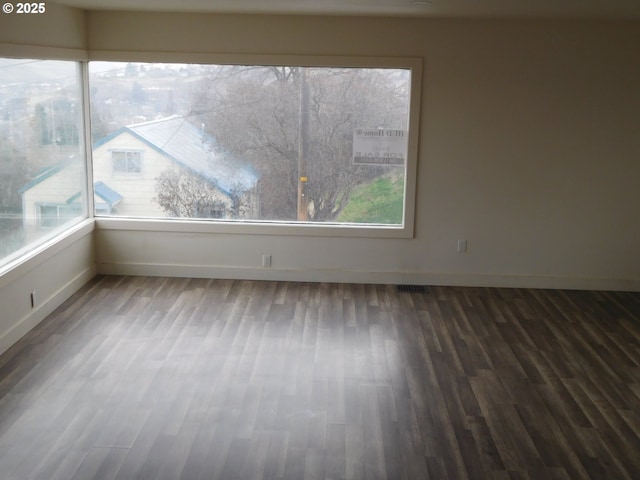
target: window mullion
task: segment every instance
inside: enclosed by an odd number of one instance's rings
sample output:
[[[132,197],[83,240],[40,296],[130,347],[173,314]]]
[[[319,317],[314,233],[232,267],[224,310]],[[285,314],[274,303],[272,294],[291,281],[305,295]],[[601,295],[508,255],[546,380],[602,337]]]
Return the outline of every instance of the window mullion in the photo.
[[[95,196],[93,180],[93,162],[92,158],[93,152],[91,128],[89,76],[88,61],[79,62],[80,68],[82,95],[82,109],[84,133],[85,166],[86,178],[86,201],[83,208],[86,208],[85,215],[90,218],[95,218],[95,211],[94,200]]]

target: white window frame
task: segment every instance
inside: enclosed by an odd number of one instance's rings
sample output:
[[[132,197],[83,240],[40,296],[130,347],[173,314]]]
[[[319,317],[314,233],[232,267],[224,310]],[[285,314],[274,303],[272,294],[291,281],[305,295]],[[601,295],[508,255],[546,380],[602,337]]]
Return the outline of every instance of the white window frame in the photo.
[[[110,149],[112,172],[112,176],[120,178],[139,178],[144,176],[144,153],[142,150],[124,149]],[[128,167],[129,158],[130,154],[137,154],[139,162],[139,171],[130,171],[127,167],[124,171],[116,169],[116,162],[115,155],[118,154],[125,154],[125,161]]]
[[[414,238],[414,231],[418,154],[419,122],[421,109],[422,59],[414,57],[358,57],[336,56],[261,55],[225,54],[195,54],[148,52],[128,52],[94,51],[89,61],[156,63],[178,63],[277,66],[378,68],[410,69],[410,102],[409,107],[407,161],[405,167],[403,225],[369,225],[321,222],[271,221],[196,219],[103,217],[96,217],[96,224],[99,229],[114,230],[225,234],[242,234],[299,236],[402,238]]]
[[[91,139],[90,126],[88,80],[88,53],[84,50],[69,48],[8,44],[0,42],[0,57],[29,60],[56,60],[74,62],[79,66],[79,78],[81,90],[82,114],[82,139],[85,156],[85,174],[83,190],[86,194],[86,198],[82,205],[82,214],[63,228],[44,229],[48,232],[34,240],[29,242],[21,248],[5,257],[0,259],[0,287],[10,283],[33,268],[33,261],[42,262],[53,257],[59,252],[83,237],[91,233],[95,228],[95,220],[93,212],[93,185],[89,184],[92,177]],[[38,215],[39,207],[36,212],[24,218],[33,218],[37,221],[36,228],[41,228]]]

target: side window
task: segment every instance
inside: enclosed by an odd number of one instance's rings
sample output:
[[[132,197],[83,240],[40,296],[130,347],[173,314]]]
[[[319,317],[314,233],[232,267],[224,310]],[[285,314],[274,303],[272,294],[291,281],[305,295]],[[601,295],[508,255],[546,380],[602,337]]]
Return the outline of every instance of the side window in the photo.
[[[0,266],[17,258],[47,239],[87,217],[87,201],[86,158],[84,144],[83,102],[80,63],[72,61],[0,58]]]

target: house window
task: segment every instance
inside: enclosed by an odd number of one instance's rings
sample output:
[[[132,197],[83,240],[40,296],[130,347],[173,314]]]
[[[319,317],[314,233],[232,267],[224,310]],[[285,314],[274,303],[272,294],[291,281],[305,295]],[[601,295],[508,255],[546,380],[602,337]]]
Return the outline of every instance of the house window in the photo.
[[[82,207],[79,205],[56,204],[52,205],[43,204],[37,206],[38,223],[41,229],[49,229],[61,226],[78,216],[82,212]]]
[[[112,151],[113,176],[142,176],[142,152],[154,160],[145,165],[145,181],[137,184],[136,192],[112,184],[123,196],[122,216],[143,218],[212,219],[233,224],[304,226],[336,228],[375,228],[412,234],[417,146],[417,128],[420,63],[415,60],[332,59],[319,65],[283,64],[246,65],[129,63],[123,74],[121,63],[93,62],[89,64],[94,145],[94,182],[102,181],[102,161],[105,151]]]
[[[31,251],[43,242],[87,217],[87,182],[85,149],[83,144],[84,134],[82,87],[79,62],[69,61],[0,58],[0,269]]]
[[[219,219],[223,219],[225,215],[225,207],[221,205],[206,205],[197,209],[195,213],[197,218]]]
[[[142,153],[139,151],[112,151],[113,170],[113,174],[117,175],[138,176],[142,175]]]

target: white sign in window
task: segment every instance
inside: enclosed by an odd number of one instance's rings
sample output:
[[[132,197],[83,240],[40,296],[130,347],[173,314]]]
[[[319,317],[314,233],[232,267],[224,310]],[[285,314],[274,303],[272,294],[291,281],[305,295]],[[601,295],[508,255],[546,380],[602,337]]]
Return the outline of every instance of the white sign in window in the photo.
[[[353,164],[370,165],[405,165],[407,148],[407,132],[403,129],[355,129],[353,135]]]

